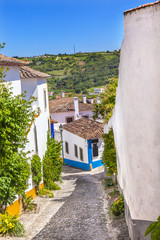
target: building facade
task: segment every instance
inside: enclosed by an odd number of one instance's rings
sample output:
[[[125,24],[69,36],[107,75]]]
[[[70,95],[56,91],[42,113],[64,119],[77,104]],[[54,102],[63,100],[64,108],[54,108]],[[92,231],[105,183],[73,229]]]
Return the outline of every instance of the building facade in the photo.
[[[123,192],[125,201],[125,214],[129,230],[130,236],[132,240],[142,240],[147,227],[151,222],[155,221],[160,214],[160,187],[160,172],[159,174],[160,164],[159,158],[160,154],[160,133],[159,129],[160,113],[159,109],[160,101],[160,96],[159,92],[160,86],[160,68],[159,66],[160,60],[160,1],[153,3],[144,5],[134,9],[124,12],[124,38],[121,49],[119,81],[117,92],[116,103],[113,116],[111,121],[113,127],[117,152],[118,176],[118,180],[120,188]],[[151,239],[149,236],[144,239]]]
[[[3,81],[7,83],[11,83],[13,95],[17,95],[26,92],[26,99],[28,99],[32,96],[36,98],[36,101],[32,103],[32,109],[35,110],[39,108],[39,115],[35,116],[35,120],[31,124],[30,130],[27,135],[28,142],[25,149],[26,152],[30,151],[29,157],[31,157],[35,154],[38,154],[41,159],[42,160],[46,150],[47,137],[47,133],[49,125],[49,109],[48,94],[47,83],[46,79],[49,75],[34,70],[25,66],[29,63],[16,59],[7,57],[1,54],[0,55],[0,67],[4,67],[4,72],[6,71]],[[26,192],[27,196],[32,195],[34,198],[36,194],[35,188],[35,184],[32,180],[32,174],[28,181],[28,188]],[[13,205],[9,206],[7,210],[12,214],[17,214],[21,212],[21,208],[18,198]],[[43,180],[40,185],[43,186]]]
[[[88,171],[98,167],[102,166],[102,158],[103,150],[104,146],[102,138],[103,132],[103,124],[92,120],[90,119],[82,118],[73,122],[63,125],[62,137],[63,143],[63,160],[66,165],[68,165],[82,169]]]

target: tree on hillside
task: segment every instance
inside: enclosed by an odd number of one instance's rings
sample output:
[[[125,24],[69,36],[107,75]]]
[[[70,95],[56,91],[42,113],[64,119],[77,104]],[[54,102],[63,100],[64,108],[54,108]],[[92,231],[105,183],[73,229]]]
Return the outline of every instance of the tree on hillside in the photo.
[[[119,79],[115,78],[111,80],[110,80],[109,84],[107,84],[104,92],[100,94],[100,99],[101,103],[96,104],[93,113],[93,118],[95,119],[99,117],[100,117],[105,121],[103,122],[108,122],[110,118],[112,115],[115,104],[116,93],[116,89],[118,85],[118,80]]]

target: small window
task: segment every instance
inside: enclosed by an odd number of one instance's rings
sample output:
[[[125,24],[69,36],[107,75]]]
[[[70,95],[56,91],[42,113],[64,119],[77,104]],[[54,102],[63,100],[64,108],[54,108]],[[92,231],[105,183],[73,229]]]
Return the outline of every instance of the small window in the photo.
[[[93,157],[97,157],[98,155],[98,148],[97,143],[94,143],[93,146]]]
[[[68,142],[65,141],[65,149],[67,154],[69,154],[69,146]]]
[[[81,116],[84,118],[89,118],[89,115],[83,115],[85,116]]]
[[[34,125],[34,135],[35,149],[35,153],[38,154],[38,147],[37,136],[37,132],[36,125]]]
[[[79,148],[80,152],[80,160],[83,161],[83,149],[81,148]]]
[[[47,106],[47,101],[46,94],[46,90],[45,88],[43,94],[44,92],[44,107],[46,110]]]
[[[70,117],[66,118],[66,123],[74,122],[73,121],[73,117]]]
[[[74,145],[75,155],[75,157],[79,158],[78,157],[78,149],[77,145]]]

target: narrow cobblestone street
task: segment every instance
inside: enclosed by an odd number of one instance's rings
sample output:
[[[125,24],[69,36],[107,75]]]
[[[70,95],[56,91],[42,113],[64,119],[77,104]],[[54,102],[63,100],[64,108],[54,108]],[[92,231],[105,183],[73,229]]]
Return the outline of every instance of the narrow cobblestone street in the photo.
[[[49,240],[53,239],[58,240],[107,240],[111,239],[108,234],[106,224],[106,220],[107,222],[104,206],[103,199],[104,201],[102,182],[105,173],[103,172],[91,174],[90,173],[79,170],[73,168],[65,167],[64,172],[63,180],[75,180],[75,188],[71,195],[67,197],[58,199],[54,199],[53,201],[61,201],[65,202],[58,212],[53,216],[48,224],[44,227],[42,231],[33,238],[33,240]]]

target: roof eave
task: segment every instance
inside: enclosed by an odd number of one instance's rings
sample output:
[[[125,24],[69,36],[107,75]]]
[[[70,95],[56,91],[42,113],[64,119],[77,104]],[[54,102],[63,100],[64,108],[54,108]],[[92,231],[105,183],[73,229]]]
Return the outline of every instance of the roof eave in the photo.
[[[152,3],[150,3],[139,6],[136,8],[130,9],[125,11],[124,14],[125,15],[131,12],[132,12],[148,7],[153,6],[157,4],[160,4],[160,0],[157,1]]]

